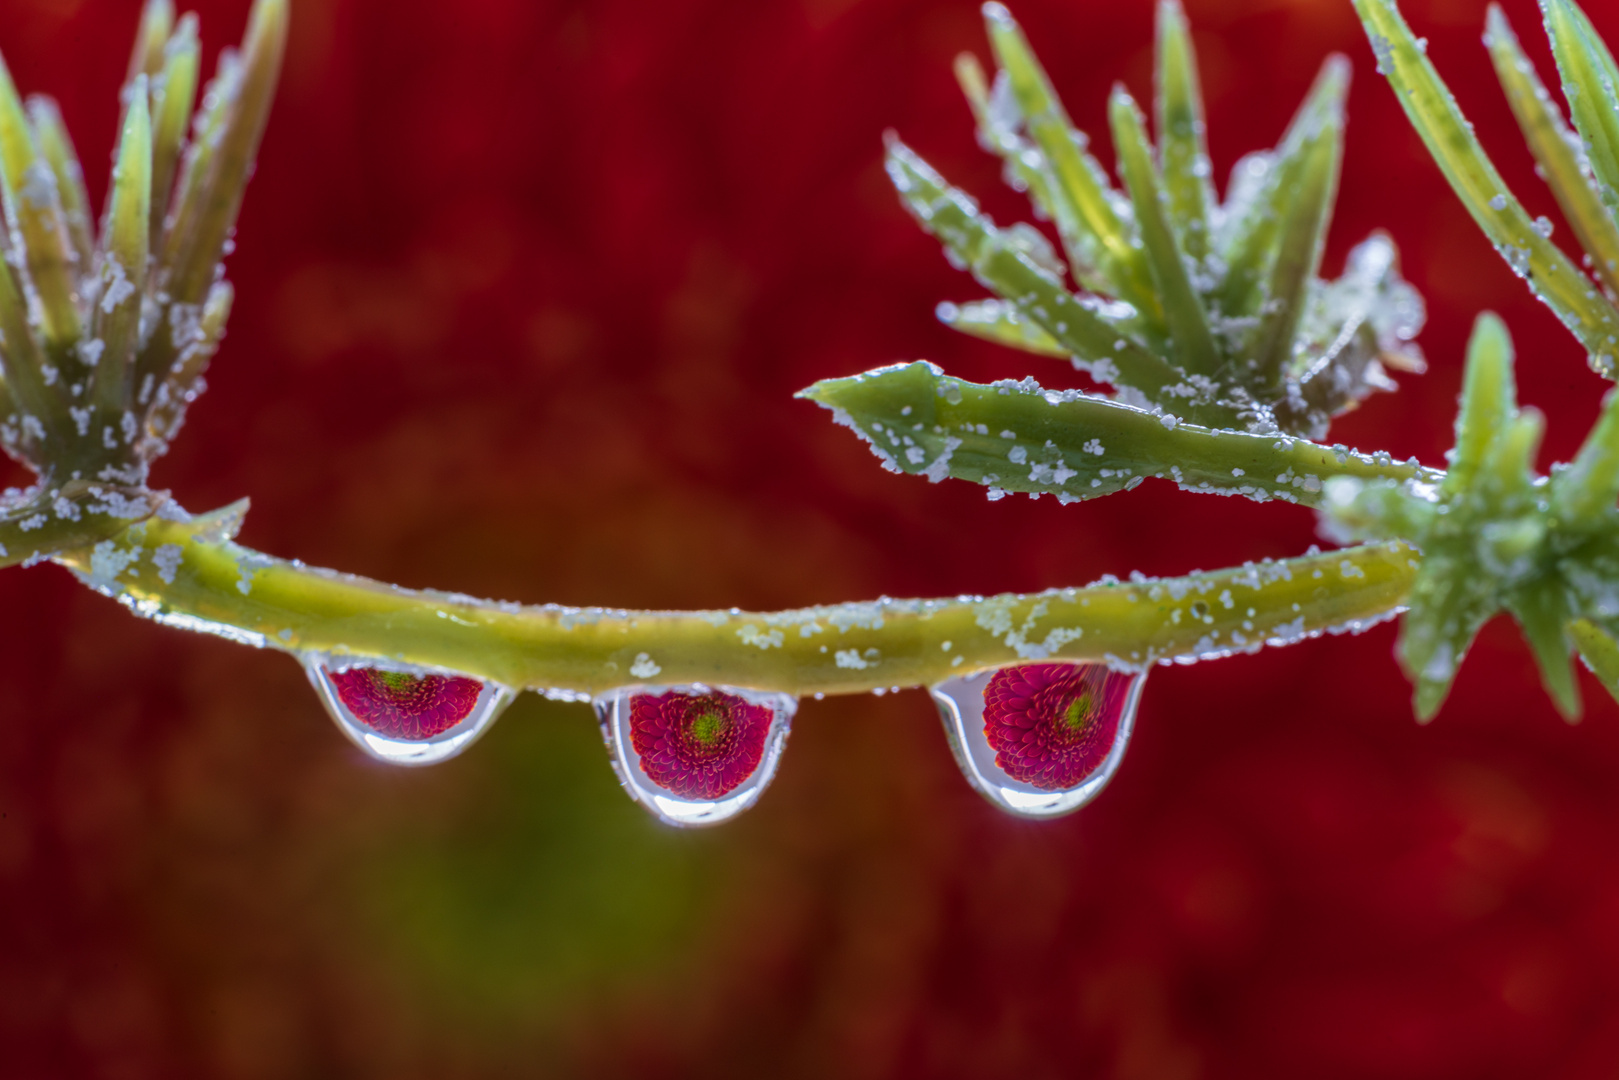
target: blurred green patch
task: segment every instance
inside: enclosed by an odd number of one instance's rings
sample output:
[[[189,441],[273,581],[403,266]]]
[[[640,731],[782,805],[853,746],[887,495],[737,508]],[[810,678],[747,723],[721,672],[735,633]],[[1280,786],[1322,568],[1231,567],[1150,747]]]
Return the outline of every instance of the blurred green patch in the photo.
[[[674,972],[705,935],[705,913],[720,890],[721,838],[714,833],[684,833],[660,825],[628,798],[613,775],[594,715],[581,705],[550,702],[529,693],[520,698],[458,771],[440,806],[415,807],[405,816],[425,823],[420,831],[395,830],[357,870],[357,905],[372,934],[370,954],[390,956],[400,978],[435,1000],[434,1011],[444,1017],[503,1026],[507,1019],[582,1004],[595,995]]]

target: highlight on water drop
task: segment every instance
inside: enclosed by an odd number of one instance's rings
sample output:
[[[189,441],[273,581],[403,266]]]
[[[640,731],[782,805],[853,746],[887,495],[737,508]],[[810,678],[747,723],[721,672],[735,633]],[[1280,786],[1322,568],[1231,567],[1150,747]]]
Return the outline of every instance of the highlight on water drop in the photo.
[[[412,766],[438,763],[459,754],[486,731],[517,695],[510,687],[470,676],[439,672],[370,659],[316,653],[303,658],[305,670],[330,715],[347,737],[373,758],[392,764]]]
[[[630,795],[665,822],[679,826],[709,825],[729,819],[753,804],[773,777],[797,707],[796,698],[785,694],[692,684],[684,686],[623,688],[597,698],[596,706],[615,772]]]
[[[997,806],[1021,816],[1048,817],[1069,813],[1093,799],[1113,776],[1123,758],[1132,731],[1145,673],[1116,671],[1102,664],[1044,662],[1014,665],[954,678],[930,688],[958,762],[972,786]]]

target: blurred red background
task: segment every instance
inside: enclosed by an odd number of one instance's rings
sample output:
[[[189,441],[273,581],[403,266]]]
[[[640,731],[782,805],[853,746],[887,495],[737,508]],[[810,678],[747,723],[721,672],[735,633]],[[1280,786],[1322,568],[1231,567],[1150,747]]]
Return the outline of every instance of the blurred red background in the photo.
[[[1394,628],[1152,674],[1131,756],[1105,796],[1076,816],[1040,825],[1003,817],[966,788],[923,693],[806,703],[776,785],[743,821],[694,835],[659,828],[616,789],[588,708],[524,697],[470,754],[432,771],[395,771],[365,761],[332,729],[293,661],[137,621],[51,566],[0,573],[0,1075],[8,1077],[603,1076],[1596,1077],[1619,1068],[1619,709],[1588,679],[1585,723],[1558,721],[1509,622],[1487,627],[1437,722],[1419,729],[1391,654]],[[642,607],[781,607],[867,597],[1042,589],[1135,570],[1164,575],[1299,552],[1315,539],[1308,510],[1180,494],[1163,484],[1073,508],[892,476],[794,391],[819,378],[923,356],[972,379],[1024,375],[1071,386],[1066,367],[955,336],[932,321],[934,303],[980,295],[901,212],[880,170],[880,131],[892,126],[1005,222],[1028,216],[974,140],[949,69],[958,50],[987,51],[967,0],[458,0],[296,0],[288,65],[230,265],[239,305],[205,397],[155,480],[197,511],[251,494],[246,544],[395,582],[526,601]],[[1439,463],[1448,438],[1466,330],[1479,308],[1502,311],[1519,340],[1521,395],[1551,417],[1543,464],[1573,453],[1605,387],[1474,230],[1403,120],[1345,0],[1187,0],[1207,89],[1216,172],[1276,138],[1327,52],[1347,51],[1358,69],[1328,270],[1373,227],[1389,227],[1430,307],[1430,372],[1339,422],[1334,439]],[[58,95],[100,201],[135,2],[0,0],[0,43],[22,89]],[[1101,133],[1109,84],[1150,93],[1151,4],[1024,0],[1014,6],[1080,126]],[[1479,0],[1407,0],[1406,11],[1530,212],[1556,217],[1489,71]],[[209,54],[241,33],[245,0],[200,4]],[[1537,60],[1550,63],[1530,0],[1505,6]],[[1619,14],[1593,3],[1598,27],[1619,39]]]

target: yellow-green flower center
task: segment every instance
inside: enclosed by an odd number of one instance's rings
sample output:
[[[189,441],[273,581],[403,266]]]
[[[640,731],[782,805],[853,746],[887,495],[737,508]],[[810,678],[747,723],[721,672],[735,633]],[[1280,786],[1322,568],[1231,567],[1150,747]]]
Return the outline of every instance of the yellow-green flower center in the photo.
[[[1077,734],[1083,731],[1091,719],[1091,692],[1087,689],[1078,694],[1067,706],[1062,715],[1062,721],[1065,728],[1072,733]]]
[[[689,731],[691,738],[700,745],[710,745],[724,736],[730,727],[730,718],[724,711],[705,711],[693,718]]]

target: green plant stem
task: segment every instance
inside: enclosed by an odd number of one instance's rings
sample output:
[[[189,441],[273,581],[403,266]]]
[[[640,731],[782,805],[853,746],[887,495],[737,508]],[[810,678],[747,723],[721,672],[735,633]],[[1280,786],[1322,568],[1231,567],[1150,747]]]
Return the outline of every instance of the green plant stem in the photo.
[[[1173,579],[1131,581],[1025,595],[933,600],[889,600],[779,612],[660,612],[519,606],[442,593],[409,590],[265,556],[230,542],[228,521],[218,515],[181,522],[154,518],[96,546],[57,556],[87,583],[150,618],[276,649],[369,655],[472,674],[517,687],[592,695],[623,685],[703,682],[804,694],[849,693],[923,684],[1010,662],[1051,657],[1142,665],[1163,659],[1213,656],[1292,641],[1329,629],[1359,629],[1398,611],[1419,561],[1414,549],[1399,543],[1382,543]]]

